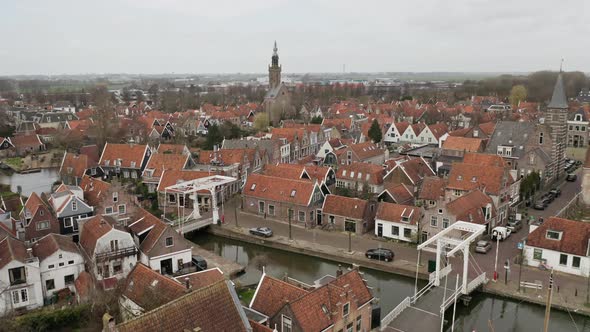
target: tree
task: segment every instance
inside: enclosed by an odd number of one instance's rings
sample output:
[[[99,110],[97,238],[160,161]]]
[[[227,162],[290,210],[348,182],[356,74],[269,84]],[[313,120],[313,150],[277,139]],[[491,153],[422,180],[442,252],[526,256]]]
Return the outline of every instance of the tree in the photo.
[[[259,113],[255,116],[253,125],[256,130],[259,131],[267,131],[269,124],[269,117],[267,113],[266,112],[262,112],[260,113]]]
[[[381,142],[382,138],[382,132],[379,124],[377,120],[378,119],[374,119],[368,132],[368,135],[374,143],[377,143]]]
[[[213,149],[215,145],[220,145],[223,139],[223,137],[219,127],[217,124],[213,124],[209,126],[207,135],[206,140],[204,143],[203,149],[206,150],[213,150]]]
[[[509,100],[512,106],[518,106],[519,102],[523,101],[526,99],[527,95],[527,90],[525,86],[523,85],[514,85],[511,90]]]

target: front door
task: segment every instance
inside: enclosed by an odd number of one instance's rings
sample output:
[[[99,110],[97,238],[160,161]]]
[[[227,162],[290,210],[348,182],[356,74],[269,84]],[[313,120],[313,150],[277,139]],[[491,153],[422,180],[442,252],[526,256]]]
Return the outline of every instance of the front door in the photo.
[[[383,226],[382,224],[378,224],[377,229],[377,233],[378,237],[382,237],[383,235]]]
[[[319,208],[317,211],[317,225],[321,225],[322,223],[322,212]]]
[[[171,275],[173,272],[172,264],[172,260],[170,257],[169,259],[163,260],[161,262],[161,273],[167,275]]]

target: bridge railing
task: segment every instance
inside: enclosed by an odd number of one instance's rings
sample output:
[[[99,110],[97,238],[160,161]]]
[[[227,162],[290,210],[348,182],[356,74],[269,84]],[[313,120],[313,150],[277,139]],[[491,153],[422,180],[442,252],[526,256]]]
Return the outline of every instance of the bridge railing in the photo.
[[[417,293],[413,296],[411,298],[411,303],[414,303],[423,295],[434,286],[434,282],[430,282]]]
[[[398,316],[407,308],[411,305],[411,301],[410,297],[406,297],[404,300],[389,313],[382,319],[381,324],[381,331],[384,331],[387,326]]]
[[[468,283],[467,288],[467,293],[465,294],[469,294],[478,287],[486,281],[486,274],[485,272],[483,273]]]
[[[440,278],[442,278],[446,276],[450,273],[452,269],[451,264],[449,264],[440,270]],[[429,283],[433,283],[436,278],[436,271],[433,272],[429,274]]]

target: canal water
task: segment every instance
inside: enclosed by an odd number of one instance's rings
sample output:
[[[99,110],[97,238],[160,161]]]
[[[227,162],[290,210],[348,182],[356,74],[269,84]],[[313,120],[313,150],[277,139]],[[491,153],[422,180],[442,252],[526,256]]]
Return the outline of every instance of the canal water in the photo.
[[[12,192],[17,192],[19,184],[22,189],[22,195],[27,196],[27,197],[33,192],[40,194],[43,192],[49,193],[54,182],[59,179],[59,170],[55,168],[49,169],[41,169],[41,171],[36,173],[23,174],[13,173],[9,174],[4,172],[0,172],[0,184],[10,185]]]
[[[291,253],[215,236],[201,232],[193,234],[190,239],[197,244],[208,250],[246,266],[246,273],[237,279],[237,283],[243,285],[251,285],[257,283],[262,273],[263,265],[267,274],[280,278],[287,274],[291,277],[307,283],[311,283],[327,274],[335,275],[338,266],[337,262]],[[508,299],[496,297],[476,292],[468,308],[458,303],[455,324],[455,331],[491,331],[490,324],[495,332],[502,331],[542,331],[544,316],[544,307]],[[380,299],[382,317],[388,313],[407,296],[412,295],[414,291],[414,279],[375,270],[361,268],[374,296]],[[565,312],[551,310],[550,331],[585,331],[590,332],[590,318]],[[452,319],[452,308],[447,313],[447,321]],[[445,327],[446,332],[451,330],[450,325]]]

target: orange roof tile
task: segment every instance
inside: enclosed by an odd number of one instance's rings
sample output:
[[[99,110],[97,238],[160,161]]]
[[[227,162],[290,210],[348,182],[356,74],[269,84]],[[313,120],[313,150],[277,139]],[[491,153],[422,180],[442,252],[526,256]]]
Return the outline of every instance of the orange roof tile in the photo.
[[[330,194],[325,197],[322,209],[323,213],[345,217],[360,220],[364,219],[367,208],[368,202],[369,201],[357,198],[352,198]]]
[[[309,181],[275,177],[258,174],[253,173],[249,175],[243,191],[243,195],[279,202],[293,203],[302,206],[306,206],[310,203],[316,184]]]

